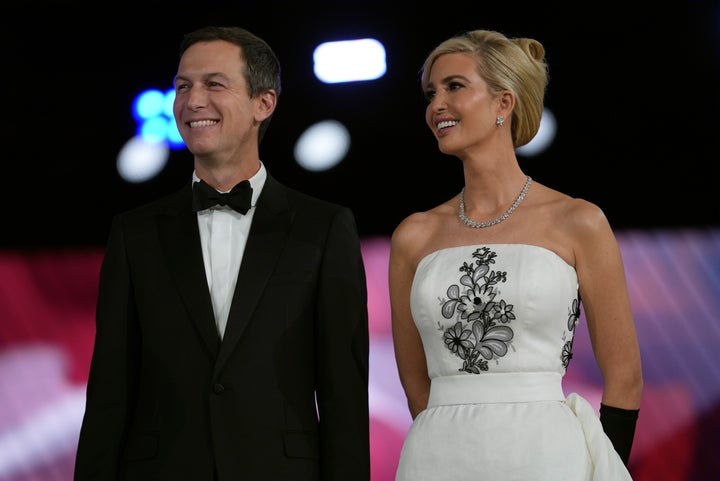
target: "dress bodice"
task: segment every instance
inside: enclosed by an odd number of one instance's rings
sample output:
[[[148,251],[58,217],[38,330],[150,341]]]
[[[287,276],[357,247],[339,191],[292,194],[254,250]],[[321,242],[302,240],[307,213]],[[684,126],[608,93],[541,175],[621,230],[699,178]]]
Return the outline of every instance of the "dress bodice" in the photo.
[[[453,247],[437,250],[424,257],[418,265],[411,290],[411,311],[423,342],[430,377],[464,374],[475,375],[510,372],[556,372],[564,375],[571,357],[573,340],[580,313],[577,271],[554,252],[545,248],[526,244],[488,244]]]

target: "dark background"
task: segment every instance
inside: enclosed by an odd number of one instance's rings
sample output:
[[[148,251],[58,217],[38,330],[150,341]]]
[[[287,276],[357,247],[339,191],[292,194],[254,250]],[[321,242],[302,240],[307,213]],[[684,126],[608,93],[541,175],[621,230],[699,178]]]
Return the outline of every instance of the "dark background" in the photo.
[[[389,235],[400,220],[413,211],[429,209],[457,193],[462,186],[461,161],[438,152],[434,138],[424,123],[424,106],[417,75],[425,56],[439,41],[469,28],[491,28],[513,36],[532,36],[544,43],[551,71],[546,106],[556,115],[559,130],[554,145],[540,156],[520,159],[521,167],[538,182],[601,205],[616,229],[700,228],[720,225],[716,183],[720,126],[720,35],[720,14],[716,1],[691,1],[661,6],[659,2],[434,2],[422,7],[420,3],[384,2],[92,2],[60,2],[4,7],[0,21],[1,108],[0,133],[3,165],[0,184],[0,248],[37,248],[104,245],[112,215],[175,190],[190,179],[193,161],[187,150],[173,151],[162,175],[144,184],[127,184],[119,178],[115,165],[117,154],[136,129],[129,109],[136,94],[147,88],[169,89],[178,63],[177,48],[184,33],[205,24],[240,25],[265,38],[276,51],[283,65],[283,92],[273,121],[261,147],[261,157],[274,177],[300,190],[350,206],[355,211],[361,236]],[[326,86],[314,78],[311,66],[313,48],[322,41],[374,37],[386,46],[388,72],[376,81]],[[327,173],[309,173],[294,164],[292,150],[297,137],[311,124],[331,117],[350,128],[353,145],[345,162]]]
[[[720,374],[716,354],[720,339],[720,210],[717,199],[718,143],[720,135],[720,11],[717,1],[653,2],[540,2],[482,1],[406,3],[380,2],[123,2],[27,2],[0,6],[0,397],[0,440],[14,449],[0,469],[1,481],[63,481],[71,478],[83,397],[92,348],[98,275],[111,215],[173,191],[190,180],[193,159],[186,151],[175,151],[160,178],[136,186],[120,180],[115,167],[117,153],[136,130],[129,105],[144,88],[169,88],[177,66],[177,48],[183,33],[206,24],[236,24],[249,28],[271,42],[284,66],[284,93],[260,153],[272,174],[292,186],[353,207],[362,236],[382,236],[363,241],[369,290],[372,465],[374,481],[392,480],[405,430],[398,422],[407,413],[397,374],[393,369],[387,275],[388,234],[403,217],[414,211],[429,208],[456,194],[463,184],[459,160],[440,154],[424,122],[424,104],[417,79],[418,69],[429,50],[443,39],[470,28],[491,28],[539,39],[546,47],[551,70],[547,104],[560,125],[555,145],[540,157],[519,159],[524,170],[541,183],[600,204],[618,231],[642,350],[645,386],[630,466],[635,481],[718,481],[719,475]],[[387,76],[372,82],[330,86],[315,80],[310,67],[312,50],[321,41],[373,36],[385,44],[388,56]],[[353,143],[347,162],[325,174],[304,173],[292,160],[293,142],[309,125],[334,117],[352,129]],[[598,407],[601,384],[585,325],[582,321],[565,387],[569,393],[578,385]]]

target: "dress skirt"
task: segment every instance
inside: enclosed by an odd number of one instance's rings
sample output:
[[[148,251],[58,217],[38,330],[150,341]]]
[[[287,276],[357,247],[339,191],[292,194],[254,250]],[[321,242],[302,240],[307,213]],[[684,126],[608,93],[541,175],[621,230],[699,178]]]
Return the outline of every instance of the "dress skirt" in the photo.
[[[604,433],[596,411],[585,399],[574,393],[564,397],[560,374],[552,372],[520,373],[484,373],[480,375],[439,376],[432,381],[428,407],[417,416],[410,428],[400,456],[396,481],[620,481],[632,480],[629,473]]]

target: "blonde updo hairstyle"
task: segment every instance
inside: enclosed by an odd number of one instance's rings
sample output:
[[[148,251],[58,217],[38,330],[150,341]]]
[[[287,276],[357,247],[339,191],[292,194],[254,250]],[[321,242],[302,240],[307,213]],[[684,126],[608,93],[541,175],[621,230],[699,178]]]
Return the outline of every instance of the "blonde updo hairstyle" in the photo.
[[[512,114],[511,131],[513,145],[517,148],[530,142],[539,129],[544,103],[544,96],[548,81],[548,66],[545,59],[545,49],[539,41],[528,38],[510,38],[499,32],[487,30],[473,30],[451,38],[439,44],[427,57],[421,69],[421,84],[425,90],[429,75],[435,61],[442,55],[453,53],[465,53],[473,55],[477,58],[477,70],[493,94],[499,94],[506,89],[515,93],[516,103]]]

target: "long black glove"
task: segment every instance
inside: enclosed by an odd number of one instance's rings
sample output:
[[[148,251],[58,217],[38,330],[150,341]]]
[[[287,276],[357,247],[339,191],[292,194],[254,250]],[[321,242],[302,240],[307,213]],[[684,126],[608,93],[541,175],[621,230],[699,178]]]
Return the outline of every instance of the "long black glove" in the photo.
[[[605,433],[611,441],[616,451],[627,467],[634,438],[635,428],[639,413],[639,409],[635,410],[629,410],[608,406],[600,403],[600,421]]]

